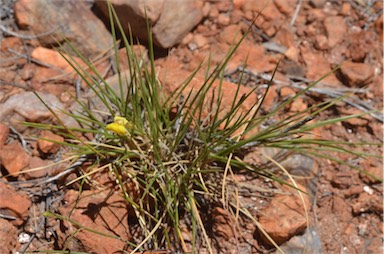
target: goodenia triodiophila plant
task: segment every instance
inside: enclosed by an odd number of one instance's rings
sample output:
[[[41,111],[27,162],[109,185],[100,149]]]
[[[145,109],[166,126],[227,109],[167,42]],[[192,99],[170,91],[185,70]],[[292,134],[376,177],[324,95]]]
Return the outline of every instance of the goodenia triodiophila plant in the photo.
[[[236,169],[242,169],[244,174],[257,175],[294,186],[290,181],[281,179],[273,172],[243,161],[240,155],[258,147],[275,147],[295,152],[337,160],[327,155],[325,151],[350,152],[344,148],[342,142],[305,138],[301,135],[326,124],[332,124],[356,116],[351,116],[312,123],[309,121],[338,101],[333,100],[315,105],[281,120],[277,120],[264,129],[258,128],[273,119],[278,112],[317,83],[315,82],[281,105],[267,115],[260,115],[259,110],[268,89],[248,112],[240,112],[241,103],[252,94],[239,94],[241,77],[230,110],[225,115],[220,114],[222,93],[220,84],[218,96],[211,102],[218,106],[204,118],[203,110],[207,95],[211,92],[213,83],[217,79],[222,79],[226,64],[249,31],[230,50],[221,63],[211,69],[209,64],[199,66],[208,66],[206,78],[201,88],[196,91],[187,93],[185,89],[192,78],[199,70],[195,71],[178,90],[168,96],[161,93],[161,86],[156,75],[154,56],[151,34],[149,32],[149,65],[143,65],[141,59],[135,55],[131,47],[133,39],[128,40],[124,33],[114,11],[110,6],[110,16],[111,30],[115,40],[113,48],[119,81],[119,90],[115,91],[89,62],[88,67],[96,76],[92,76],[71,58],[67,59],[104,105],[107,111],[102,114],[107,117],[102,119],[90,109],[86,103],[77,100],[82,109],[81,114],[67,113],[80,123],[81,128],[60,126],[29,124],[29,126],[52,129],[66,138],[66,143],[79,158],[87,158],[96,167],[109,167],[115,178],[121,194],[135,212],[136,220],[131,227],[141,227],[141,238],[126,241],[136,250],[143,250],[147,248],[168,248],[196,252],[203,244],[212,253],[211,240],[202,216],[207,216],[206,211],[219,205],[235,214],[242,214],[258,223],[236,195],[238,187],[228,175],[233,175]],[[117,53],[119,46],[115,32],[115,23],[122,35],[122,42],[126,51],[129,70],[128,77],[122,77]],[[87,135],[92,134],[97,140],[79,143],[78,135]],[[192,236],[187,242],[182,232],[182,228],[187,228]],[[251,133],[252,130],[260,130],[244,139],[234,133]],[[80,182],[88,181],[89,173],[79,178]],[[235,193],[229,193],[227,184],[232,184]],[[62,217],[56,217],[74,223],[72,219]],[[106,121],[108,117],[114,119],[111,124]],[[218,128],[227,122],[225,130]],[[83,62],[88,61],[78,53]],[[134,192],[127,186],[134,186]]]

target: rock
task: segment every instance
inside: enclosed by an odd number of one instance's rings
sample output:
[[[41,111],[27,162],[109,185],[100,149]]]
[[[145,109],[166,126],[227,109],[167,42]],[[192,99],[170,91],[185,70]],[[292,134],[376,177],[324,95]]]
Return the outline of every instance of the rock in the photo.
[[[283,14],[289,16],[291,16],[295,10],[296,5],[297,1],[295,0],[274,0],[274,3],[279,11]]]
[[[243,67],[246,60],[247,60],[246,64],[246,68],[252,72],[257,73],[269,72],[273,70],[276,66],[276,61],[274,57],[270,55],[266,55],[264,47],[261,45],[255,45],[245,42],[243,42],[235,52],[233,56],[229,61],[227,65],[227,71],[229,72],[233,71],[239,67]]]
[[[329,49],[328,48],[328,40],[326,36],[321,34],[317,34],[316,36],[315,34],[315,45],[314,45],[316,49],[323,50]]]
[[[339,221],[348,223],[349,222],[353,219],[352,210],[347,201],[342,197],[336,196],[337,195],[333,196],[332,212],[335,214],[338,214],[340,217]]]
[[[145,10],[146,10],[149,21],[152,26],[153,38],[156,45],[163,48],[169,48],[180,42],[185,35],[203,19],[203,5],[204,1],[200,0],[181,1],[177,3],[177,8],[174,7],[175,2],[171,0],[146,0],[135,1],[125,0],[112,0],[111,2],[113,7],[117,10],[117,14],[126,33],[129,34],[128,24],[131,26],[133,35],[145,40],[147,40],[148,34],[145,18]],[[105,16],[108,16],[108,9],[105,1],[96,1],[95,3]]]
[[[287,49],[284,53],[285,56],[289,59],[295,62],[300,62],[298,61],[299,57],[299,50],[296,44],[294,36],[293,30],[288,28],[286,24],[277,32],[273,40],[275,42],[278,44],[285,46]]]
[[[352,7],[350,3],[346,2],[344,2],[341,7],[340,12],[341,15],[346,16],[351,16]]]
[[[362,31],[350,33],[347,38],[348,43],[347,48],[346,57],[350,58],[354,62],[364,62],[364,60],[367,56],[373,52],[375,48],[378,48],[377,41],[377,34],[371,30],[367,30],[369,31]]]
[[[24,65],[23,69],[20,71],[20,75],[21,79],[25,81],[28,80],[32,79],[35,73],[35,71],[36,69],[34,64],[29,63],[25,65]]]
[[[212,212],[211,217],[212,215],[213,224],[212,229],[215,235],[218,236],[222,237],[227,241],[235,236],[234,233],[234,220],[229,212],[219,207],[216,207]]]
[[[322,243],[320,237],[314,227],[310,227],[305,230],[304,234],[300,235],[293,236],[290,240],[280,247],[283,251],[284,253],[291,254],[299,254],[303,253],[308,254],[321,254],[322,252]],[[280,253],[277,249],[276,251],[271,254],[280,254]]]
[[[344,84],[353,87],[360,87],[365,85],[370,82],[374,75],[374,70],[372,66],[368,64],[362,63],[356,63],[349,61],[347,61],[341,65],[341,67],[339,70],[340,77]]]
[[[223,26],[226,26],[230,24],[230,17],[229,15],[224,13],[221,13],[218,15],[217,22],[221,27]]]
[[[20,226],[27,219],[29,207],[31,206],[31,202],[27,195],[22,190],[17,190],[13,187],[5,183],[0,182],[0,210],[2,214],[10,216],[16,217],[16,220],[12,220],[12,224],[16,226]]]
[[[280,18],[282,15],[276,7],[276,6],[272,1],[266,0],[258,0],[256,1],[244,1],[241,6],[241,8],[243,12],[252,11],[258,13],[262,12],[261,13],[262,16],[266,18],[266,20],[271,20]],[[255,15],[253,18],[257,17]]]
[[[307,226],[307,222],[304,210],[303,204],[297,193],[297,190],[290,188],[292,189],[287,189],[291,195],[279,195],[272,199],[272,200],[268,207],[264,210],[259,218],[259,222],[264,229],[275,242],[280,245],[284,243],[292,237],[298,234],[303,233]],[[307,209],[309,206],[309,202],[308,197],[303,194]],[[261,232],[260,235],[266,244],[271,244],[268,239],[267,240]],[[304,189],[300,185],[299,188]]]
[[[362,172],[360,173],[360,177],[365,183],[370,184],[376,184],[380,182],[380,181],[383,177],[383,165],[381,160],[367,159],[363,160],[360,164],[362,168]]]
[[[61,70],[65,73],[70,73],[75,71],[65,58],[57,51],[52,49],[50,49],[43,47],[37,47],[32,51],[31,56],[34,59],[50,66],[53,66]],[[74,56],[74,60],[79,63],[83,62],[79,59],[80,58],[75,57]],[[69,58],[69,56],[65,54],[62,54],[66,57]],[[81,65],[84,67],[84,64]]]
[[[303,45],[300,49],[301,55],[307,68],[306,75],[307,78],[314,81],[318,80],[332,70],[328,61],[321,52],[319,53],[312,52],[312,51],[307,45]],[[334,86],[336,87],[340,85],[339,81],[336,77],[334,73],[331,73],[320,82],[324,83],[330,86]]]
[[[283,59],[281,63],[280,61],[279,67],[281,70],[281,72],[287,75],[299,77],[305,76],[306,69],[302,65],[295,61],[289,60],[290,58],[289,56],[287,60]],[[288,53],[284,54],[287,55],[287,54]],[[298,51],[297,53],[299,53]],[[284,90],[283,88],[282,90]]]
[[[121,237],[121,239],[131,241],[131,236],[128,226],[128,212],[126,200],[117,194],[111,194],[111,190],[99,191],[90,191],[86,190],[81,193],[80,198],[78,192],[73,190],[69,190],[64,197],[65,205],[59,208],[60,214],[65,217],[71,216],[71,220],[75,221],[84,227],[89,228],[95,231],[109,235]],[[62,221],[63,225],[61,226],[62,232],[59,236],[59,242],[60,248],[65,247],[71,251],[79,251],[97,253],[116,253],[125,250],[127,250],[124,241],[114,238],[108,237],[85,230],[78,230],[76,226],[65,221]]]
[[[4,219],[0,219],[0,253],[14,253],[15,250],[19,249],[19,244],[17,240],[17,230],[11,223]]]
[[[220,1],[217,1],[219,2],[215,3],[217,9],[221,12],[229,12],[231,10],[232,4],[232,0],[224,0]]]
[[[219,10],[217,9],[216,5],[214,5],[210,8],[209,17],[212,20],[216,20],[219,14]]]
[[[0,69],[0,75],[2,79],[2,81],[9,83],[15,82],[14,81],[15,79],[17,74],[16,71],[14,71],[7,69]]]
[[[10,131],[8,126],[2,123],[0,123],[0,151],[7,140],[8,139],[9,131]]]
[[[2,165],[3,165],[10,175],[17,177],[19,174],[19,172],[26,168],[29,164],[30,160],[30,155],[23,150],[22,146],[18,143],[9,143],[11,144],[4,145],[1,151],[0,152],[0,161]]]
[[[49,165],[49,161],[44,160],[39,157],[33,156],[32,156],[29,163],[29,170],[26,170],[23,174],[27,180],[31,179],[35,179],[44,177],[48,175],[49,175],[50,168],[46,166]]]
[[[326,2],[326,0],[310,0],[309,2],[313,7],[318,8],[322,8]]]
[[[212,6],[211,5],[209,2],[205,2],[202,10],[203,14],[203,17],[208,17],[210,11]]]
[[[112,46],[112,37],[102,22],[91,11],[84,1],[67,0],[69,1],[53,0],[48,2],[44,0],[37,0],[33,1],[25,0],[20,0],[15,3],[14,9],[16,21],[20,28],[29,30],[35,34],[41,34],[48,33],[48,36],[39,36],[38,39],[44,46],[56,45],[60,41],[69,52],[73,52],[64,38],[68,40],[79,52],[87,57],[94,57],[108,49]]]
[[[230,45],[238,43],[242,36],[241,27],[238,25],[230,25],[222,29],[221,33],[220,31],[219,39],[220,41],[229,45]]]
[[[344,18],[341,16],[331,16],[325,18],[324,23],[328,39],[328,45],[332,48],[338,44],[341,43],[347,31],[347,27]]]
[[[202,10],[203,6],[203,1],[199,0],[195,0],[185,1],[178,2],[178,8],[174,8],[174,2],[171,0],[165,0],[164,5],[164,10],[159,19],[153,28],[154,42],[161,47],[167,48],[171,47],[180,42],[185,35],[202,20],[203,16]],[[180,15],[181,12],[184,15]]]
[[[82,69],[91,75],[96,76],[96,75],[87,65],[84,61],[77,57],[71,57],[65,54],[60,54],[58,51],[42,47],[37,47],[32,51],[31,56],[36,60],[48,66],[52,66],[49,68],[40,66],[36,66],[39,74],[32,80],[38,84],[34,86],[36,90],[43,90],[36,87],[43,82],[44,88],[51,83],[46,82],[48,81],[55,80],[57,84],[58,79],[60,82],[72,84],[73,83],[71,79],[79,77],[75,69],[71,66],[70,61],[74,66],[80,70]],[[110,62],[106,61],[99,61],[93,65],[93,66],[99,74],[104,72]],[[86,76],[85,76],[91,84],[94,82],[93,80]],[[87,84],[83,79],[82,84],[87,87]]]
[[[23,92],[13,95],[9,98],[4,103],[0,104],[0,122],[8,123],[12,126],[21,131],[26,128],[24,126],[20,125],[20,121],[41,122],[55,117],[52,114],[47,108],[37,97],[34,93],[29,91],[27,92]],[[37,93],[46,104],[54,111],[67,126],[77,126],[69,117],[59,111],[64,110],[64,106],[55,96],[45,93],[39,92]]]
[[[38,146],[40,150],[44,153],[55,153],[59,150],[60,146],[61,145],[54,142],[63,142],[64,140],[64,138],[60,136],[55,134],[48,130],[43,130],[40,135],[40,139],[38,141]]]
[[[11,51],[15,52],[19,54],[25,54],[25,43],[23,39],[15,37],[6,37],[4,38],[0,37],[1,39],[0,48],[2,61],[0,61],[0,67],[4,68],[9,67],[17,67],[17,65],[21,66],[27,63],[27,59],[23,58],[13,59],[10,61],[5,59],[8,57],[11,58],[14,58],[15,54],[10,52]],[[2,79],[3,80],[4,80],[5,76],[1,75]]]
[[[383,212],[382,202],[381,198],[377,195],[371,195],[367,192],[363,192],[359,195],[358,199],[353,201],[352,208],[353,212],[355,215],[357,214],[374,212],[378,214],[382,214]]]
[[[203,47],[207,45],[208,43],[208,41],[206,37],[200,34],[195,34],[193,37],[192,41],[188,44],[188,47],[192,50],[198,49]]]

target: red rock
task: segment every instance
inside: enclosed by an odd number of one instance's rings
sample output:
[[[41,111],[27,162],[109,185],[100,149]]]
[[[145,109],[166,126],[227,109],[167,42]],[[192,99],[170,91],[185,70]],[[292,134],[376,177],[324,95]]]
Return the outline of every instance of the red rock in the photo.
[[[275,42],[284,46],[287,48],[294,47],[296,47],[296,41],[295,43],[294,33],[292,29],[289,29],[287,25],[286,25],[282,27],[281,28],[276,34],[274,38],[274,40]]]
[[[282,15],[276,7],[273,1],[265,0],[260,0],[258,1],[244,1],[242,5],[241,4],[241,8],[244,12],[249,11],[253,11],[258,13],[261,12],[261,15],[267,19],[268,20],[278,19],[282,17]]]
[[[291,107],[292,108],[290,108],[292,112],[301,112],[307,109],[307,103],[305,103],[302,97],[299,97],[297,98],[292,102]]]
[[[218,1],[216,4],[216,8],[221,12],[227,12],[231,10],[232,4],[232,0],[221,0],[223,1]]]
[[[14,82],[14,81],[16,77],[16,71],[12,71],[5,69],[0,69],[0,75],[2,79],[2,81],[10,83]]]
[[[57,68],[49,68],[37,65],[36,67],[35,65],[35,73],[38,73],[38,75],[34,75],[34,76],[31,81],[31,84],[34,89],[38,91],[42,91],[40,89],[43,87],[48,80],[53,80],[58,78],[59,76],[61,81],[70,82],[70,78],[68,75],[64,76],[63,75],[67,74],[61,70]]]
[[[315,37],[315,48],[320,50],[324,50],[328,49],[328,40],[326,36],[321,34],[317,34]]]
[[[28,214],[28,210],[32,203],[31,202],[27,194],[20,190],[17,190],[13,187],[0,181],[0,209],[2,212],[2,214],[16,217],[17,219],[12,221],[12,224],[18,226],[22,224],[27,218]]]
[[[24,65],[23,69],[20,72],[20,76],[22,80],[28,80],[32,79],[35,73],[35,65],[30,63],[29,63],[25,65]]]
[[[154,42],[156,45],[165,48],[169,48],[180,42],[184,36],[194,28],[203,18],[203,7],[204,1],[198,0],[182,1],[178,2],[177,7],[179,8],[174,8],[175,1],[169,0],[156,0],[146,1],[142,0],[138,1],[122,0],[112,0],[111,2],[113,7],[118,10],[117,13],[121,23],[127,35],[129,31],[128,23],[132,31],[133,35],[146,40],[148,35],[145,18],[145,8],[149,13],[148,18],[154,29],[152,29]],[[108,9],[105,1],[96,1],[95,3],[105,16],[108,16]]]
[[[231,18],[231,24],[237,24],[241,22],[243,18],[243,12],[241,10],[237,9],[233,9],[231,13],[230,12]]]
[[[2,37],[2,42],[0,46],[0,51],[1,49],[2,53],[9,54],[9,50],[13,50],[19,53],[22,53],[23,51],[23,41],[21,38],[15,37],[4,37],[3,39]]]
[[[311,0],[309,1],[312,6],[316,8],[322,8],[326,2],[326,0]]]
[[[324,24],[328,39],[328,43],[331,48],[332,48],[338,44],[341,43],[347,31],[347,27],[344,18],[341,16],[331,16],[326,18],[325,17]]]
[[[0,219],[0,253],[13,253],[15,250],[19,249],[20,245],[16,239],[17,239],[17,230],[11,223],[4,219]]]
[[[34,59],[53,68],[42,67],[40,66],[36,66],[36,73],[40,73],[32,80],[39,84],[44,83],[44,85],[49,81],[53,79],[57,81],[55,82],[61,81],[64,83],[73,83],[71,79],[77,77],[77,73],[75,69],[70,65],[68,61],[69,61],[76,66],[79,65],[79,68],[82,68],[86,71],[92,75],[95,75],[93,71],[89,69],[86,63],[77,57],[71,57],[65,54],[60,54],[58,51],[42,47],[37,47],[32,51],[31,55]],[[100,61],[95,63],[93,67],[100,73],[104,72],[108,64],[107,61]],[[85,81],[81,83],[86,86],[87,85]],[[141,46],[136,46],[132,48],[137,48]]]
[[[46,161],[42,159],[39,157],[34,156],[30,159],[29,168],[29,169],[24,171],[23,174],[26,179],[34,179],[41,178],[48,175],[50,170],[50,168],[49,167],[45,167],[49,164],[49,161]]]
[[[341,197],[335,195],[332,199],[333,199],[332,209],[334,214],[338,214],[340,217],[340,221],[345,222],[350,222],[352,219],[353,218],[352,211],[351,207],[350,207],[345,199]]]
[[[304,45],[300,49],[302,58],[304,61],[306,65],[307,69],[306,76],[308,79],[316,81],[323,77],[326,74],[332,70],[329,63],[322,53],[315,53],[308,47]],[[321,82],[332,86],[339,86],[340,82],[339,81],[336,77],[334,73],[331,73],[331,74],[324,78]]]
[[[299,49],[297,48],[297,44],[296,44],[293,30],[288,28],[286,24],[277,32],[273,40],[277,43],[282,45],[286,47],[287,49],[284,53],[284,54],[287,58],[296,62],[298,62],[299,56]]]
[[[244,67],[244,63],[247,59],[246,68],[253,72],[257,73],[268,72],[272,71],[276,66],[276,61],[274,57],[269,55],[266,55],[264,47],[261,45],[255,45],[250,43],[244,42],[240,46],[236,51],[233,56],[229,61],[227,65],[227,71],[230,72],[238,68],[239,67]]]
[[[344,2],[341,7],[340,12],[341,15],[347,16],[351,16],[351,12],[352,8],[351,4],[347,2]]]
[[[295,0],[274,0],[274,3],[279,11],[283,14],[289,16],[291,16],[295,10],[296,5],[297,1]]]
[[[240,9],[243,5],[245,1],[246,0],[233,0],[233,4],[235,8]]]
[[[341,65],[340,72],[343,82],[344,83],[349,86],[354,87],[360,87],[365,85],[371,81],[374,75],[374,70],[372,66],[364,63],[356,63],[349,61],[347,61]]]
[[[278,244],[282,244],[291,238],[291,237],[304,231],[307,225],[306,216],[305,216],[303,204],[300,198],[298,197],[297,190],[291,189],[290,192],[293,195],[281,195],[277,196],[273,199],[269,205],[263,212],[259,219],[260,223],[264,229],[274,241]],[[268,240],[260,233],[261,237],[266,244],[270,244]],[[308,198],[303,193],[306,204],[308,209],[309,202]]]
[[[241,38],[242,34],[240,26],[236,25],[230,25],[226,27],[220,32],[219,39],[220,41],[225,43],[229,45],[236,44]]]
[[[360,177],[365,183],[370,184],[376,184],[380,182],[380,179],[383,179],[383,165],[381,160],[367,159],[366,159],[360,163],[362,172],[360,173]]]
[[[378,49],[377,40],[377,34],[371,30],[367,30],[369,31],[361,31],[350,33],[347,38],[348,43],[347,48],[346,57],[350,58],[354,62],[364,62],[364,60],[368,54],[372,54],[375,48]]]
[[[48,130],[43,130],[40,135],[41,140],[40,138],[38,141],[38,146],[40,150],[44,153],[55,153],[59,150],[60,146],[61,145],[54,142],[63,142],[64,140],[64,138],[60,136],[55,134]]]
[[[203,17],[208,17],[209,14],[212,7],[212,6],[209,2],[205,2],[202,10],[203,14]]]
[[[195,34],[192,40],[189,44],[188,46],[191,48],[191,47],[194,48],[198,49],[203,47],[208,44],[208,39],[204,36],[200,34]],[[193,44],[195,46],[189,46]]]
[[[131,235],[128,226],[128,215],[127,202],[120,195],[114,194],[110,195],[111,190],[101,191],[83,191],[79,198],[79,193],[73,190],[69,190],[64,197],[66,204],[58,209],[60,214],[66,217],[70,215],[72,220],[75,221],[83,226],[104,234],[118,236],[125,240],[131,240]],[[59,244],[73,251],[81,251],[96,253],[116,253],[123,250],[127,247],[123,241],[93,233],[86,230],[77,230],[76,226],[64,221],[65,227],[62,227],[63,231],[59,236]],[[77,243],[79,240],[82,250]]]
[[[34,59],[44,63],[51,66],[54,66],[62,70],[66,73],[70,73],[75,71],[72,67],[62,55],[57,51],[50,49],[42,47],[37,47],[32,51],[31,55]],[[74,60],[79,63],[82,62],[79,58],[75,57],[74,56]],[[64,54],[68,59],[70,57]]]
[[[229,15],[224,13],[221,13],[218,15],[217,22],[220,26],[226,26],[230,24],[230,17]]]
[[[8,139],[9,131],[10,131],[8,126],[2,123],[0,123],[0,151],[7,140]]]
[[[216,7],[216,5],[213,5],[210,10],[209,15],[209,17],[213,20],[217,19],[218,15],[219,15],[219,11]]]
[[[112,44],[112,38],[102,21],[97,18],[84,1],[64,1],[56,0],[47,2],[44,0],[36,0],[32,1],[26,0],[20,0],[15,3],[14,8],[15,16],[17,24],[23,29],[27,29],[31,31],[35,34],[43,34],[52,31],[48,36],[39,36],[38,39],[43,45],[50,46],[57,43],[58,41],[62,43],[65,48],[71,51],[67,42],[63,40],[64,36],[78,51],[88,57],[94,57],[108,49]]]
[[[368,212],[374,212],[380,214],[384,213],[383,212],[382,200],[381,199],[378,195],[371,195],[365,192],[364,192],[359,195],[358,199],[353,201],[352,208],[354,214],[359,214]]]
[[[211,217],[212,215],[213,224],[212,229],[215,234],[216,235],[222,237],[227,241],[235,236],[234,233],[234,220],[229,212],[221,208],[217,207],[212,211]]]
[[[192,34],[194,33],[188,33],[182,40],[180,44],[180,45],[184,46],[188,44],[192,41],[194,35]]]
[[[10,175],[16,177],[18,176],[20,171],[26,168],[29,164],[30,158],[29,154],[25,152],[21,145],[18,143],[9,143],[11,144],[4,145],[1,151],[0,152],[0,161],[2,165],[3,165]]]

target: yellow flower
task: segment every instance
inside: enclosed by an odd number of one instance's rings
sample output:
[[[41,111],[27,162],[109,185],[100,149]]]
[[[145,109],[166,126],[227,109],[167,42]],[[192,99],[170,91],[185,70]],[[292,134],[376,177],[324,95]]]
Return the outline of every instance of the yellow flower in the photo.
[[[125,136],[128,135],[128,129],[133,129],[133,124],[126,119],[126,118],[119,116],[115,116],[114,118],[114,122],[107,125],[106,128],[106,129],[111,131],[121,136]]]
[[[119,135],[124,136],[128,134],[128,131],[124,126],[114,122],[109,124],[106,127],[106,129],[111,131]]]
[[[125,128],[129,129],[133,129],[133,124],[126,119],[126,118],[119,116],[115,116],[114,119],[114,123],[115,123],[125,126]]]

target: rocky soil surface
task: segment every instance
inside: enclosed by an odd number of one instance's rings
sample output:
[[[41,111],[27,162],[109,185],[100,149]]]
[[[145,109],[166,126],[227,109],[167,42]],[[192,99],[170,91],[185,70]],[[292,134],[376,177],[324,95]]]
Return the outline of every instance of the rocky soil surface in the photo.
[[[62,184],[76,177],[77,172],[60,181],[31,188],[19,182],[26,180],[42,181],[48,176],[57,175],[66,166],[53,164],[66,155],[67,149],[46,140],[64,141],[62,137],[47,130],[38,131],[21,126],[20,121],[52,123],[52,114],[30,90],[37,91],[46,104],[56,109],[72,109],[74,102],[73,97],[92,97],[87,86],[54,48],[59,40],[70,51],[69,42],[94,63],[97,70],[114,85],[114,63],[107,54],[113,40],[107,24],[105,1],[87,1],[3,0],[0,10],[0,212],[0,253],[61,249],[94,253],[118,253],[129,248],[121,241],[81,230],[71,237],[77,229],[72,225],[52,219],[44,219],[43,212],[49,210],[71,218],[86,227],[135,240],[135,236],[127,218],[129,212],[123,199],[107,190],[90,188],[84,190],[78,203],[79,187],[76,183],[64,188]],[[262,92],[279,60],[283,56],[270,91],[262,108],[267,112],[340,64],[341,68],[326,77],[306,94],[287,106],[286,115],[303,110],[316,103],[342,95],[349,95],[333,107],[320,115],[322,119],[349,115],[383,108],[383,14],[382,2],[369,0],[342,0],[338,1],[316,0],[260,0],[195,0],[183,1],[167,0],[135,1],[111,0],[124,24],[130,23],[133,33],[145,43],[146,35],[145,14],[152,24],[154,41],[157,47],[155,64],[159,71],[159,78],[167,91],[176,89],[201,62],[211,57],[211,65],[217,64],[229,49],[249,27],[256,16],[260,14],[248,35],[228,63],[223,89],[228,96],[235,93],[238,76],[247,59],[243,92],[256,87],[256,93]],[[282,162],[290,171],[310,177],[310,181],[302,181],[300,187],[312,194],[304,202],[309,210],[310,224],[306,220],[303,204],[294,190],[260,179],[248,179],[242,175],[236,176],[242,185],[241,202],[248,204],[252,214],[286,253],[383,253],[383,187],[381,182],[362,171],[382,179],[383,171],[382,157],[363,158],[334,154],[340,160],[356,164],[357,170],[324,159],[317,162],[309,158],[296,155]],[[226,210],[216,207],[205,216],[215,253],[276,253],[251,221],[240,219],[237,227],[233,227],[235,218]],[[350,142],[383,143],[383,116],[381,112],[372,113],[319,129],[314,136]],[[113,181],[106,172],[100,172],[94,180],[112,187]],[[381,156],[384,149],[366,145],[361,150]],[[135,45],[133,49],[145,58],[146,47]],[[246,110],[258,98],[256,94],[243,104]],[[190,85],[200,85],[203,78],[199,73]],[[62,113],[63,122],[72,127],[73,120]],[[251,154],[245,159],[258,160],[258,154]],[[149,248],[150,253],[167,253]],[[121,50],[123,69],[127,67]],[[267,194],[260,189],[276,190]],[[185,231],[186,240],[191,232]],[[207,252],[202,246],[201,253]]]

